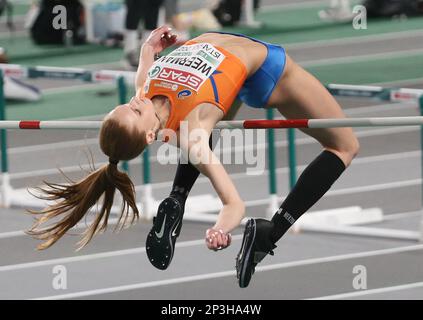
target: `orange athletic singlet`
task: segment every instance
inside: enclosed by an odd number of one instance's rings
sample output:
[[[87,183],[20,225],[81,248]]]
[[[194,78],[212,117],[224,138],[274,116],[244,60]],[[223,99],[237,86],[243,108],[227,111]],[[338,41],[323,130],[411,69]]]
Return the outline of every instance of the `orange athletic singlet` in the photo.
[[[208,43],[198,43],[192,40],[177,49],[155,61],[149,71],[144,90],[147,98],[151,99],[155,96],[160,95],[166,96],[170,101],[171,106],[169,118],[165,127],[175,131],[179,129],[180,123],[195,107],[202,103],[211,103],[217,106],[226,114],[234,101],[247,76],[247,70],[243,63],[235,56],[221,47],[216,47]]]

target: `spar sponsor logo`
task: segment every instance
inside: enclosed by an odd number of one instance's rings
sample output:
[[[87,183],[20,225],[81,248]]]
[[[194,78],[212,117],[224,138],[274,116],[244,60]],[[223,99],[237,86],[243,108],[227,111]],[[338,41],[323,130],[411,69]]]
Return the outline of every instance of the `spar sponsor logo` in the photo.
[[[178,84],[186,86],[193,89],[194,90],[198,90],[202,82],[202,79],[191,73],[184,71],[176,69],[168,68],[163,68],[159,74],[157,75],[157,79],[165,80]]]
[[[177,95],[178,99],[182,99],[182,100],[192,95],[192,92],[190,90],[186,89],[184,90],[183,90],[179,92],[178,93]]]

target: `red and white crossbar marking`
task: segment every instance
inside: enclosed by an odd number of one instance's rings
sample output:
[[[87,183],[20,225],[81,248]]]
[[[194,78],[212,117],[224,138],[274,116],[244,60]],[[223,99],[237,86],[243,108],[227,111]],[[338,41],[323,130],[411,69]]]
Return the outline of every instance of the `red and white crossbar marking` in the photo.
[[[347,127],[363,127],[386,126],[418,126],[423,125],[423,116],[411,116],[407,117],[396,117],[362,118],[326,119],[306,119],[284,120],[263,120],[259,119],[255,120],[235,121],[221,121],[216,125],[216,129],[255,129],[278,128],[324,128]],[[0,129],[49,129],[90,130],[96,130],[101,129],[102,121],[50,121],[26,120],[24,121],[0,121]]]
[[[92,130],[100,129],[103,121],[50,121],[28,120],[24,120],[22,121],[0,121],[0,129],[64,129],[77,130],[94,129]]]
[[[255,129],[278,128],[324,128],[347,127],[362,127],[385,126],[404,126],[423,125],[423,117],[419,116],[414,117],[391,117],[369,118],[356,118],[334,119],[306,119],[284,120],[256,120],[234,121],[222,121],[217,124],[216,128],[221,129],[232,129],[236,128]]]

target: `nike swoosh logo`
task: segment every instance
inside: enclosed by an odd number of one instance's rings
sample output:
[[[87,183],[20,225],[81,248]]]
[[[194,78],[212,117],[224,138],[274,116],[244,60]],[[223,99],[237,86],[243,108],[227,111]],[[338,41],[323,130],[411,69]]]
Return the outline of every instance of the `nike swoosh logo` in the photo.
[[[172,236],[176,236],[176,230],[177,230],[179,225],[181,221],[179,221],[175,227],[172,232]]]
[[[160,238],[158,239],[162,238],[163,234],[164,234],[164,230],[166,219],[166,215],[165,215],[161,228],[160,232],[159,233],[155,232],[157,238]]]

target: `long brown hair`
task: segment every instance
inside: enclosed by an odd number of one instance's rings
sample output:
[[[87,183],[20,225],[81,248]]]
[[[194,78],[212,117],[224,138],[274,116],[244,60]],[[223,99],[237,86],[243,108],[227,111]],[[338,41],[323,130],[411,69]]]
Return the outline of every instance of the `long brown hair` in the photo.
[[[120,230],[126,226],[134,224],[139,217],[139,213],[136,205],[134,184],[126,173],[119,171],[117,164],[118,160],[129,160],[138,156],[144,149],[147,144],[145,134],[129,130],[111,117],[106,117],[101,128],[99,139],[101,149],[109,158],[110,163],[96,170],[93,168],[87,177],[77,183],[64,176],[69,184],[64,184],[44,182],[46,187],[36,188],[42,193],[35,196],[41,199],[56,202],[41,211],[29,211],[35,215],[41,215],[26,233],[37,239],[45,241],[36,247],[40,250],[48,248],[58,241],[66,232],[77,224],[84,216],[99,200],[103,196],[101,206],[90,226],[84,231],[82,239],[77,244],[78,250],[85,246],[96,234],[106,229],[112,206],[116,189],[121,193],[123,201],[120,215],[115,230]],[[48,224],[52,219],[59,220]]]

